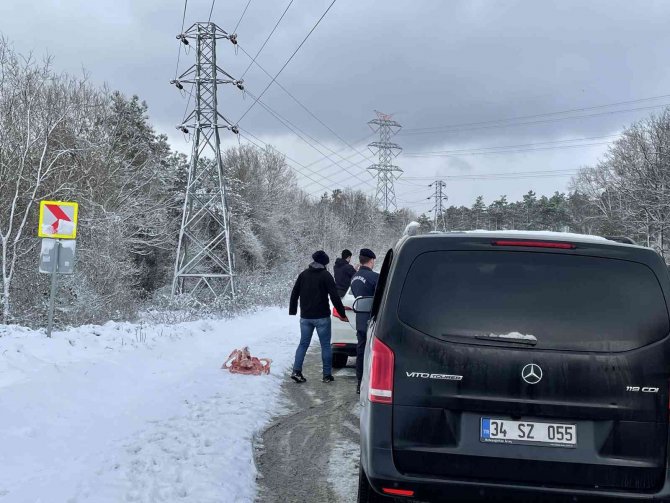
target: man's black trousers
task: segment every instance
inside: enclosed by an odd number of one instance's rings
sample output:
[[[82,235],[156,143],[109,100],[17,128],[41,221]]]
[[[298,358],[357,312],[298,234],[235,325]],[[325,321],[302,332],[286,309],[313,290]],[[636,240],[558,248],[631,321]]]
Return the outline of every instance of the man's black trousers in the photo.
[[[367,337],[367,331],[357,330],[357,350],[356,357],[356,376],[359,382],[361,381],[363,373],[363,368],[365,349]]]

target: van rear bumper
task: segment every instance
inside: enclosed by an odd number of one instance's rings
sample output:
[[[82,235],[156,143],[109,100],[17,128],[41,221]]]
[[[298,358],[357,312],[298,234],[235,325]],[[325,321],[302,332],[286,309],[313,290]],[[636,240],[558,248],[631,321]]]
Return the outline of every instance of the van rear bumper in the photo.
[[[374,490],[383,495],[382,488],[395,488],[415,491],[413,498],[418,500],[439,501],[446,498],[454,499],[483,498],[492,500],[535,499],[568,499],[572,501],[670,501],[670,470],[666,470],[662,487],[656,492],[636,492],[628,490],[611,490],[581,487],[544,486],[492,480],[466,480],[448,477],[401,473],[394,462],[391,433],[392,415],[392,406],[371,403],[362,398],[361,417],[361,466]]]
[[[550,487],[544,487],[504,483],[456,480],[403,474],[397,471],[393,461],[393,453],[391,449],[372,447],[361,460],[365,472],[372,487],[382,495],[382,487],[414,490],[414,498],[420,500],[439,501],[444,498],[483,498],[489,500],[522,498],[526,499],[554,497],[560,499],[565,498],[576,501],[670,501],[670,482],[667,476],[663,488],[655,493],[636,493],[624,491],[611,491]]]

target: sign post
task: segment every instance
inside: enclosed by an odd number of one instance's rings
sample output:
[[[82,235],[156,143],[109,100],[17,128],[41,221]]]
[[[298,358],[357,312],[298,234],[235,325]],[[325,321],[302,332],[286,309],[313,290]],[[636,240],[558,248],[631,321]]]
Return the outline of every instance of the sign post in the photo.
[[[51,337],[52,330],[53,324],[53,319],[55,299],[57,281],[58,267],[58,263],[60,247],[60,240],[55,240],[54,252],[55,258],[53,265],[53,269],[51,277],[51,283],[49,303],[48,312],[48,316],[47,337]]]
[[[74,202],[50,201],[40,201],[38,236],[43,238],[40,259],[39,272],[51,274],[51,283],[48,313],[47,337],[51,337],[57,287],[57,274],[72,274],[74,270],[74,265],[78,210],[78,203]],[[67,243],[61,242],[61,240],[72,240]]]

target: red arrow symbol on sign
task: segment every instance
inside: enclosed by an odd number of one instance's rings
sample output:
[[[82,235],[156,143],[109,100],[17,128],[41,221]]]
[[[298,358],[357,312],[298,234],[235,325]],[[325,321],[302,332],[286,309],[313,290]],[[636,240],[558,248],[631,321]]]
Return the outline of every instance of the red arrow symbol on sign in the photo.
[[[46,204],[46,208],[55,216],[56,220],[52,225],[53,232],[55,233],[58,231],[59,223],[61,220],[70,222],[71,220],[68,215],[58,205]]]

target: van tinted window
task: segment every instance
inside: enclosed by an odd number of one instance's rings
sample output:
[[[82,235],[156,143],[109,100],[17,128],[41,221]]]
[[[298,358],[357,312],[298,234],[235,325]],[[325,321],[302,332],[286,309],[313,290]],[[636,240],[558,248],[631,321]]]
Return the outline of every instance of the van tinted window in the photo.
[[[399,308],[399,316],[402,322],[422,332],[438,338],[458,338],[464,342],[480,340],[492,335],[523,334],[537,338],[535,349],[547,349],[589,351],[624,351],[640,347],[665,337],[670,330],[667,310],[660,286],[653,272],[642,264],[627,261],[550,253],[491,251],[441,251],[421,254],[412,264],[403,287]]]

